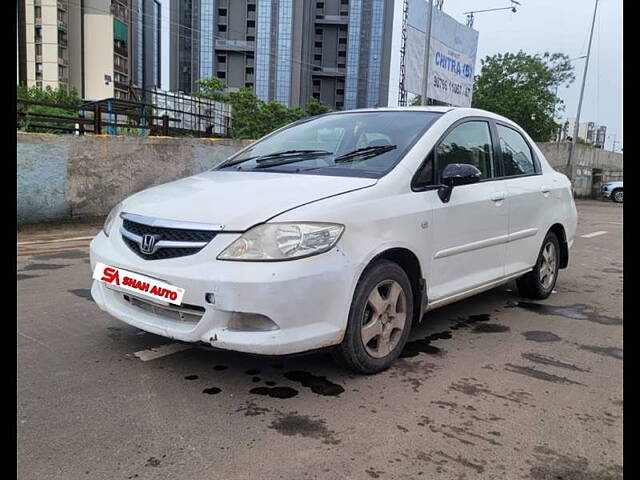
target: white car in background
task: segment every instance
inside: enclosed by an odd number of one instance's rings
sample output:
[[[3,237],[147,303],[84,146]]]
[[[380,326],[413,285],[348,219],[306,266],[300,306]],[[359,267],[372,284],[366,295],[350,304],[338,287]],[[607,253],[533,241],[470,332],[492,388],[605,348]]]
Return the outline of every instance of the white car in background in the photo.
[[[613,181],[605,183],[601,186],[601,195],[606,198],[610,199],[617,203],[623,203],[623,181]]]
[[[100,308],[115,317],[142,330],[186,342],[203,342],[218,348],[262,354],[288,354],[329,347],[343,366],[369,374],[388,368],[401,353],[413,324],[422,320],[425,312],[516,279],[522,297],[545,299],[553,289],[560,269],[566,267],[578,220],[569,179],[552,169],[532,139],[517,125],[506,118],[478,109],[439,107],[405,107],[336,112],[303,120],[282,128],[247,147],[212,170],[137,193],[115,206],[101,231],[91,243],[92,297]]]

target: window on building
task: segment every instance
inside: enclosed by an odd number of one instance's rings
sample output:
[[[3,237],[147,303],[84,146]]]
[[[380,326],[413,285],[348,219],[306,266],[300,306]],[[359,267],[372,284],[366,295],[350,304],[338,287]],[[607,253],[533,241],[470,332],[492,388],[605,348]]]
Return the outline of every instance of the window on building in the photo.
[[[255,21],[253,20],[247,20],[247,27],[250,28],[254,28],[255,26]]]
[[[321,9],[325,8],[324,7],[324,2],[317,2],[316,4],[316,8]]]
[[[222,71],[218,71],[217,73],[217,77],[221,79],[227,78],[226,77],[226,72]]]
[[[322,46],[322,42],[320,41],[316,41],[314,45],[315,45],[315,47],[321,48]]]
[[[315,32],[317,35],[322,35],[323,31],[321,28],[317,28],[316,27]]]
[[[319,86],[321,85],[321,81],[318,79],[314,79],[313,82],[313,86]]]
[[[256,8],[255,4],[248,4],[247,7],[247,11],[249,12],[253,12],[257,9]]]
[[[221,16],[227,16],[227,9],[225,8],[219,8],[218,11],[218,15]]]
[[[255,41],[255,36],[251,35],[247,35],[246,37],[246,41],[252,42]]]
[[[246,82],[245,85],[245,87],[249,88],[253,88],[253,83],[249,82]]]
[[[34,9],[34,17],[37,19],[41,19],[41,7],[39,6],[35,6]]]
[[[314,60],[319,61],[323,60],[322,59],[322,55],[320,54],[315,54],[314,56]]]
[[[42,45],[40,44],[36,44],[35,47],[35,52],[36,56],[41,56],[42,54]]]
[[[217,58],[218,63],[226,63],[226,55],[218,55]]]
[[[227,30],[227,25],[221,24],[219,24],[218,27],[218,31],[221,32],[226,32]]]
[[[347,43],[347,39],[345,38],[340,38],[339,40],[339,44],[345,44]]]
[[[247,74],[253,74],[254,72],[254,68],[252,67],[246,67],[245,72]]]

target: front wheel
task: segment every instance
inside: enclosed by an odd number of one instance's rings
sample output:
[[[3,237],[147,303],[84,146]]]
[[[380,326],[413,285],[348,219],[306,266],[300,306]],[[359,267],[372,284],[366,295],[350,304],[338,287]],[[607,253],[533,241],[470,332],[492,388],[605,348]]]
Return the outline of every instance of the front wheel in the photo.
[[[556,282],[559,268],[560,251],[557,236],[552,232],[548,232],[543,242],[536,264],[532,270],[517,280],[517,285],[520,295],[526,298],[535,299],[546,299],[552,292]]]
[[[617,203],[623,203],[623,190],[621,189],[617,189],[613,191],[611,195],[612,200]]]
[[[408,337],[413,316],[413,299],[411,286],[405,271],[396,263],[386,260],[378,260],[365,270],[356,288],[350,311],[344,339],[333,351],[334,358],[345,367],[360,373],[370,374],[385,370],[397,359],[405,345]]]

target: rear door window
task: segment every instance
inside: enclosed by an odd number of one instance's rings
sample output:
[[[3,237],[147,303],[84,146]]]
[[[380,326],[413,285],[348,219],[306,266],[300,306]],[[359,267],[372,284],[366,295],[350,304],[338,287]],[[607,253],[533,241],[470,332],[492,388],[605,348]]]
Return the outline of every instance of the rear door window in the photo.
[[[520,133],[511,128],[498,124],[497,127],[504,168],[504,176],[511,176],[535,174],[535,168],[532,154],[528,144]]]

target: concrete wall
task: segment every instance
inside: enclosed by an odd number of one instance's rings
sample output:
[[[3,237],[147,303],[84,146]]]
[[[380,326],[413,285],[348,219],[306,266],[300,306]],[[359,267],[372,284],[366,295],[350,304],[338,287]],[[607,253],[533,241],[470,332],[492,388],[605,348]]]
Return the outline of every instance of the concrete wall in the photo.
[[[46,221],[55,221],[94,216],[106,215],[115,204],[132,194],[149,187],[198,173],[211,168],[252,142],[247,140],[110,136],[83,136],[17,133],[17,218],[19,224]],[[585,196],[596,194],[601,182],[622,177],[622,155],[582,146],[576,148],[575,185],[578,195]],[[568,155],[569,143],[541,143],[537,144],[553,167],[562,172]]]
[[[251,142],[246,140],[115,136],[82,136],[17,133],[17,219],[19,224],[63,220],[85,217],[104,215],[117,203],[132,194],[149,187],[201,172],[216,165]]]
[[[582,145],[576,145],[571,176],[574,180],[574,186],[577,197],[597,197],[602,183],[612,180],[623,180],[623,154],[611,152]],[[549,142],[537,144],[552,167],[566,174],[566,164],[569,154],[570,142]]]

